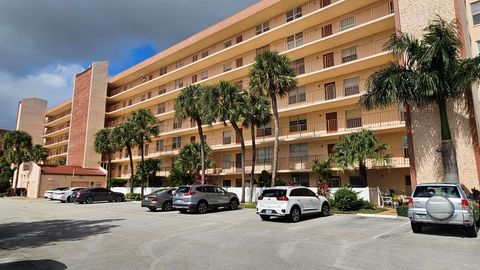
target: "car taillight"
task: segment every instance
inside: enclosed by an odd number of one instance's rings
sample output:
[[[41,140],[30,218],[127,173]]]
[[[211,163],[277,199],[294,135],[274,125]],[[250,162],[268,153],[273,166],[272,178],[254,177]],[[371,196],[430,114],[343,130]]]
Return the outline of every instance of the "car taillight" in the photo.
[[[191,196],[195,194],[196,193],[191,190],[193,189],[191,189],[186,193],[183,195],[187,196]]]
[[[463,209],[464,210],[468,211],[469,209],[469,204],[468,200],[464,199],[463,198],[461,202]]]
[[[151,199],[150,200],[154,201],[158,201],[157,197],[155,196],[151,196],[147,198]]]
[[[64,192],[61,192],[57,194],[62,195],[66,193]]]
[[[413,208],[413,198],[409,198],[408,204],[409,208]]]
[[[263,195],[260,195],[258,198],[258,200],[262,200],[263,199]]]
[[[284,196],[278,196],[276,199],[279,201],[288,201],[289,200],[288,197]]]

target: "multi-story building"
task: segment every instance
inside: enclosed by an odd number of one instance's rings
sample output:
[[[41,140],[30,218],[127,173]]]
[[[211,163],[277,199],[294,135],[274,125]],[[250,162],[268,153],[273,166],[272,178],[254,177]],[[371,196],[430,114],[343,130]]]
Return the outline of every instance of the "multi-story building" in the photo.
[[[438,127],[434,109],[405,108],[401,104],[380,110],[366,111],[358,105],[359,98],[365,91],[365,82],[370,74],[388,63],[399,61],[383,45],[400,30],[419,36],[429,20],[440,14],[448,20],[458,18],[465,29],[464,36],[469,37],[472,30],[470,5],[461,0],[433,0],[423,1],[401,0],[263,0],[223,21],[200,32],[140,63],[110,78],[104,82],[98,82],[95,99],[90,96],[88,111],[77,126],[74,119],[75,104],[81,84],[76,82],[72,102],[67,101],[47,111],[46,145],[51,151],[50,161],[66,156],[67,164],[86,165],[86,152],[92,153],[92,132],[104,126],[113,127],[125,120],[132,111],[146,107],[157,117],[160,134],[144,147],[146,157],[161,160],[161,167],[157,175],[168,177],[172,164],[182,146],[198,140],[195,124],[188,121],[175,121],[174,98],[189,84],[214,84],[224,80],[236,83],[242,90],[248,87],[248,72],[257,55],[267,50],[277,51],[289,57],[297,73],[298,87],[279,100],[280,130],[279,179],[285,182],[292,180],[302,185],[316,185],[317,177],[311,168],[314,161],[328,156],[341,135],[364,129],[374,130],[382,142],[390,145],[388,152],[392,158],[389,164],[368,160],[368,185],[389,189],[410,191],[416,182],[441,180],[440,155],[437,151],[439,142]],[[240,146],[233,129],[218,123],[205,128],[206,141],[213,150],[214,168],[208,170],[216,184],[226,186],[240,186]],[[460,179],[470,186],[479,187],[479,162],[478,137],[471,127],[476,126],[474,113],[459,113],[454,107],[450,116],[458,125],[468,129],[454,129],[453,136],[457,151]],[[265,170],[271,170],[273,148],[272,123],[258,128],[255,135],[258,147],[256,175]],[[113,177],[129,178],[128,154],[124,150],[115,154],[113,161]],[[333,184],[339,186],[362,186],[357,170],[336,174]],[[250,130],[244,130],[247,148],[247,173],[250,173]],[[88,168],[100,164],[100,156],[90,155]],[[83,164],[74,154],[80,150],[80,142],[84,145],[82,150]],[[139,150],[134,150],[134,161],[139,162]],[[471,104],[479,103],[477,94]],[[94,128],[84,125],[95,121]]]

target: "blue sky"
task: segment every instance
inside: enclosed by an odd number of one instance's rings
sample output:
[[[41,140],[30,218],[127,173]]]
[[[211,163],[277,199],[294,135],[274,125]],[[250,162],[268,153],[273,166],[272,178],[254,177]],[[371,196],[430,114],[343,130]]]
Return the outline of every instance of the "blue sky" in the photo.
[[[130,54],[125,57],[125,58],[115,62],[110,63],[109,71],[109,75],[111,76],[116,74],[142,61],[154,55],[160,51],[155,48],[154,44],[147,43],[145,44],[141,44],[137,47],[132,50]]]

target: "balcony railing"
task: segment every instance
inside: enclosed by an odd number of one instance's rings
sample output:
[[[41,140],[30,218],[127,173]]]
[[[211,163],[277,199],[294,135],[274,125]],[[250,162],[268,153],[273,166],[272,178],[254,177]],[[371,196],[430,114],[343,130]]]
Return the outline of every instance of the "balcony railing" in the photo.
[[[57,126],[49,128],[48,127],[45,131],[45,135],[46,135],[62,130],[70,127],[70,122],[67,122],[67,123]]]
[[[68,111],[65,111],[56,115],[47,117],[47,121],[46,122],[47,124],[57,120],[71,114],[71,110],[66,110]]]
[[[64,135],[58,137],[50,138],[46,139],[45,144],[45,146],[47,146],[58,143],[66,141],[68,141],[69,137],[68,134],[64,134]]]

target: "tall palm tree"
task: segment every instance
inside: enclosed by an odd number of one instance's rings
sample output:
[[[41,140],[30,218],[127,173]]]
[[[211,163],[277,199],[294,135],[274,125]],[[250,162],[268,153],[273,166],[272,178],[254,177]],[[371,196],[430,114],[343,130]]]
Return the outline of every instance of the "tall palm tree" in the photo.
[[[169,177],[171,181],[178,185],[190,184],[189,182],[193,181],[199,178],[202,168],[200,164],[201,154],[201,148],[200,144],[196,143],[191,143],[186,145],[181,149],[178,157],[176,158]],[[211,157],[211,149],[206,143],[205,148],[205,167],[209,168],[213,167],[214,163]]]
[[[94,146],[96,152],[107,156],[107,163],[108,161],[107,170],[107,188],[110,186],[112,178],[111,157],[112,154],[120,149],[119,145],[113,139],[113,130],[108,128],[104,128],[95,133],[95,137]]]
[[[367,177],[367,168],[366,163],[367,159],[374,159],[383,162],[389,162],[389,156],[384,152],[389,149],[389,144],[381,144],[379,139],[372,131],[364,129],[358,132],[340,136],[339,140],[335,145],[333,149],[334,153],[332,160],[341,170],[345,170],[348,167],[354,167],[358,166],[361,180],[364,186],[368,186]]]
[[[34,162],[36,163],[40,163],[40,162],[44,163],[46,160],[49,154],[48,149],[44,147],[41,145],[37,144],[32,147],[29,153],[29,160]]]
[[[137,125],[131,121],[128,120],[116,126],[113,130],[112,139],[114,143],[122,147],[126,147],[128,154],[129,158],[130,172],[130,192],[133,193],[134,175],[134,169],[132,152],[132,148],[138,144]]]
[[[19,169],[18,171],[20,165],[25,159],[28,155],[28,153],[32,147],[32,137],[27,132],[18,130],[8,131],[10,132],[5,133],[3,140],[3,147],[6,151],[7,155],[11,155],[14,164],[17,170],[13,193],[16,194],[16,192],[19,176]]]
[[[256,135],[255,128],[261,125],[268,124],[271,120],[271,109],[270,104],[268,100],[262,96],[257,95],[253,92],[249,92],[246,96],[245,103],[245,109],[243,119],[243,126],[246,128],[250,127],[251,134],[252,150],[252,161],[250,179],[250,202],[254,201],[253,200],[253,194],[255,179],[256,153],[256,143],[255,139]]]
[[[222,81],[211,90],[211,100],[213,105],[209,108],[219,120],[227,127],[227,120],[232,125],[240,141],[241,149],[242,166],[241,167],[242,183],[241,202],[245,203],[245,181],[246,149],[243,134],[243,130],[240,128],[239,123],[245,115],[246,99],[246,92],[240,92],[236,84],[224,81]]]
[[[196,123],[198,132],[201,149],[201,183],[204,184],[205,182],[205,143],[202,124],[211,124],[215,121],[211,114],[206,113],[205,108],[204,97],[206,93],[209,89],[208,87],[196,84],[188,86],[184,89],[181,92],[175,99],[174,110],[175,108],[175,116],[178,120],[182,120],[189,118]]]
[[[442,147],[441,148],[444,180],[458,182],[458,170],[454,146],[452,142],[446,107],[447,102],[461,97],[470,87],[473,82],[480,78],[480,57],[465,59],[460,59],[460,50],[462,45],[456,21],[447,22],[439,17],[424,29],[425,33],[420,41],[409,35],[403,33],[391,40],[385,47],[392,50],[393,54],[404,59],[399,63],[393,63],[372,74],[367,81],[367,93],[362,97],[361,102],[366,109],[382,108],[401,103],[408,105],[413,105],[420,108],[434,104],[438,105],[441,130]]]
[[[147,174],[144,169],[144,150],[145,142],[151,142],[151,138],[158,135],[159,132],[156,126],[157,121],[155,116],[149,110],[145,109],[140,109],[135,111],[130,115],[128,119],[136,125],[137,136],[136,139],[140,149],[142,169],[141,172],[141,195],[143,198],[144,192],[144,187]]]
[[[277,174],[279,147],[279,120],[277,104],[277,96],[283,98],[288,92],[296,87],[297,83],[295,78],[296,74],[295,70],[290,65],[290,61],[287,56],[281,55],[277,52],[266,51],[256,57],[255,61],[249,74],[249,89],[270,97],[273,114],[274,124],[274,134],[275,138],[274,145],[274,156],[272,172],[272,180],[271,185],[274,186]]]

